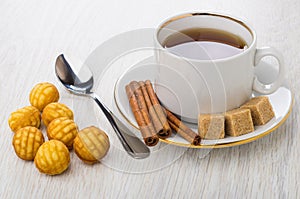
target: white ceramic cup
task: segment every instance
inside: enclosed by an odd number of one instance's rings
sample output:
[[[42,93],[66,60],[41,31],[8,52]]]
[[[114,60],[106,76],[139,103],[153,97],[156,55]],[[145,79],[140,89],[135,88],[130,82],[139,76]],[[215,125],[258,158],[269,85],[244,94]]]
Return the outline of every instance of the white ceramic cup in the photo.
[[[155,87],[157,95],[164,106],[184,120],[192,122],[196,122],[199,113],[221,113],[239,107],[251,97],[253,90],[263,94],[269,94],[275,91],[282,83],[285,73],[282,55],[272,47],[256,48],[257,39],[255,31],[250,26],[239,20],[232,17],[218,14],[208,13],[191,13],[176,16],[164,21],[157,29],[154,37],[156,49],[155,57],[158,64],[158,76],[155,82]],[[190,28],[211,28],[226,31],[234,34],[244,39],[247,44],[247,49],[240,53],[226,58],[211,60],[202,60],[192,59],[173,54],[162,46],[167,37],[172,34]],[[276,80],[272,83],[268,85],[261,83],[254,74],[254,69],[264,56],[272,56],[277,59],[279,66],[279,73]]]

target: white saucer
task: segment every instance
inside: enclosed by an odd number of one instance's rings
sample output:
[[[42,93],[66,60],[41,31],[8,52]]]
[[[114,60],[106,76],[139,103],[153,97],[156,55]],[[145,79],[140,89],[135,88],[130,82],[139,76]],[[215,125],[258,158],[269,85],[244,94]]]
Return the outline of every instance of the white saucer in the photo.
[[[275,117],[265,125],[255,127],[255,131],[241,136],[235,137],[226,136],[224,139],[212,140],[202,140],[200,146],[194,146],[189,144],[188,142],[178,135],[174,134],[169,138],[161,141],[176,145],[181,146],[196,148],[219,148],[233,146],[242,144],[247,143],[260,138],[270,133],[279,127],[287,118],[292,109],[293,99],[291,91],[285,87],[280,87],[277,91],[269,95],[268,96],[273,107],[275,113]],[[128,124],[138,129],[138,126],[132,113],[129,104],[125,90],[125,86],[132,80],[141,81],[149,80],[154,82],[157,77],[157,73],[158,69],[153,60],[153,57],[151,57],[131,67],[120,76],[115,85],[114,97],[117,108]],[[197,125],[187,124],[189,126],[197,133]],[[253,96],[257,96],[259,94],[253,93]],[[262,70],[258,72],[258,73],[262,73]],[[261,74],[256,74],[259,76]]]

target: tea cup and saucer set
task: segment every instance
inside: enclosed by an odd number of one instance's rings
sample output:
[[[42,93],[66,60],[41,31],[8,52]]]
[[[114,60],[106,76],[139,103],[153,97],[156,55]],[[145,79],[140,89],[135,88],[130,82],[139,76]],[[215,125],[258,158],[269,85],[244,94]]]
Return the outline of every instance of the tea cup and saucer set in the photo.
[[[154,30],[147,29],[129,32],[117,36],[94,51],[86,62],[95,75],[99,77],[98,89],[103,91],[104,85],[100,82],[109,81],[113,84],[106,90],[112,90],[111,97],[108,101],[113,109],[130,127],[138,129],[138,125],[130,108],[126,94],[125,87],[129,82],[150,80],[153,84],[157,96],[162,105],[176,115],[188,126],[196,132],[198,131],[198,114],[212,114],[223,113],[239,107],[252,98],[258,96],[267,96],[274,112],[275,116],[264,125],[255,126],[254,131],[240,136],[226,136],[220,139],[202,139],[200,145],[194,146],[176,134],[166,139],[161,139],[162,142],[178,146],[196,148],[219,148],[235,146],[251,142],[269,134],[283,124],[291,112],[293,105],[293,95],[286,82],[284,60],[282,54],[273,47],[257,48],[257,35],[253,28],[241,20],[227,15],[212,13],[184,13],[165,20]],[[111,52],[107,49],[119,44],[123,42],[118,52]],[[272,64],[265,61],[265,57],[273,57],[278,64]],[[99,64],[107,66],[99,70]],[[104,48],[108,51],[103,59]]]

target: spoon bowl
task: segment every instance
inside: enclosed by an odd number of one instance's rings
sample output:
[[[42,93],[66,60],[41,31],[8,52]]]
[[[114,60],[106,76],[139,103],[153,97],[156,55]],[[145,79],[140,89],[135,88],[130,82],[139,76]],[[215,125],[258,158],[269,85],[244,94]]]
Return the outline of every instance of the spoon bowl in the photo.
[[[105,115],[108,120],[126,152],[132,157],[138,159],[142,159],[147,157],[150,155],[150,151],[148,147],[133,133],[117,118],[109,108],[102,103],[100,99],[92,90],[94,83],[94,79],[91,72],[83,81],[78,75],[76,75],[74,71],[70,65],[65,58],[63,54],[62,54],[57,57],[55,65],[55,71],[56,75],[65,88],[72,93],[78,95],[87,96],[93,98]],[[91,71],[85,70],[89,72]]]

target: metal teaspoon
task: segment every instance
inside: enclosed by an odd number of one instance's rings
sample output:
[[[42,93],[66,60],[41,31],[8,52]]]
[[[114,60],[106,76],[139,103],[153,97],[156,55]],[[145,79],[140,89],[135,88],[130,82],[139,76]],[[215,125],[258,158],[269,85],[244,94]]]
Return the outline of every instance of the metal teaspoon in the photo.
[[[150,151],[148,147],[137,137],[110,111],[108,107],[107,107],[101,102],[99,98],[95,93],[91,91],[93,87],[94,81],[93,77],[91,74],[87,81],[81,82],[78,76],[76,75],[71,67],[62,54],[57,57],[55,65],[55,71],[56,75],[65,88],[73,94],[87,96],[93,98],[103,112],[106,117],[110,123],[112,127],[127,153],[134,158],[138,159],[142,159],[147,157],[150,155]]]

